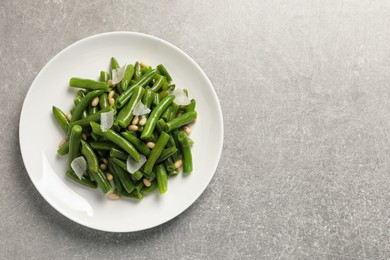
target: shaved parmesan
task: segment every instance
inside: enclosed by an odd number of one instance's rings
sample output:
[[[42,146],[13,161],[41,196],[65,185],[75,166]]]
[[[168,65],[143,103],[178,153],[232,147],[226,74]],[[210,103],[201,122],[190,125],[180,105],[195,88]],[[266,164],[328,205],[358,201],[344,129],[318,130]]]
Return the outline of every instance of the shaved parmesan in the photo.
[[[100,125],[103,132],[105,132],[112,127],[114,120],[114,111],[108,111],[110,112],[101,113],[100,121]]]
[[[82,156],[75,158],[71,163],[71,167],[72,169],[78,177],[80,180],[85,172],[86,172],[87,168],[87,163],[83,156],[82,158]]]
[[[141,102],[143,101],[138,101],[135,107],[134,106],[133,115],[137,115],[137,116],[149,114],[151,111],[146,105]]]
[[[141,154],[140,153],[140,158],[139,162],[137,162],[132,158],[129,156],[126,163],[127,165],[127,171],[132,174],[133,174],[140,169],[147,160],[145,156]]]
[[[125,65],[117,69],[113,69],[112,72],[112,84],[117,84],[122,81],[123,78],[125,73],[126,67],[127,66],[125,63]]]
[[[176,87],[172,93],[175,97],[174,102],[175,103],[178,105],[182,105],[185,106],[189,104],[190,104],[190,99],[188,98],[183,90],[184,89],[177,88]]]

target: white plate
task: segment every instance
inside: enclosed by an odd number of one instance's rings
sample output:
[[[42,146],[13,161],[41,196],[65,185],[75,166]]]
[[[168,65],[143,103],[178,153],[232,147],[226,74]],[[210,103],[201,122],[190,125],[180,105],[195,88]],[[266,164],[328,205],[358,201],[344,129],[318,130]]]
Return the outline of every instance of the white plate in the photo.
[[[158,38],[143,34],[130,32],[111,32],[88,37],[69,46],[54,57],[40,72],[32,84],[25,99],[21,113],[19,130],[21,151],[27,171],[34,185],[47,202],[66,217],[82,225],[99,230],[115,232],[128,232],[142,230],[156,226],[170,220],[188,208],[203,192],[212,178],[217,167],[223,145],[223,122],[221,110],[216,94],[208,78],[198,65],[185,53],[171,44]],[[194,170],[189,176],[180,175],[169,179],[167,194],[159,195],[157,191],[144,197],[141,201],[125,199],[114,201],[106,199],[101,191],[85,188],[74,183],[65,177],[67,157],[61,158],[55,154],[63,135],[52,114],[53,104],[67,112],[71,109],[76,90],[68,87],[69,78],[76,77],[98,79],[100,70],[108,71],[111,56],[118,58],[119,64],[132,63],[137,60],[146,62],[150,65],[155,66],[161,63],[166,66],[177,86],[188,89],[191,97],[197,100],[198,121],[192,128],[191,138],[196,141],[192,149],[193,154]]]

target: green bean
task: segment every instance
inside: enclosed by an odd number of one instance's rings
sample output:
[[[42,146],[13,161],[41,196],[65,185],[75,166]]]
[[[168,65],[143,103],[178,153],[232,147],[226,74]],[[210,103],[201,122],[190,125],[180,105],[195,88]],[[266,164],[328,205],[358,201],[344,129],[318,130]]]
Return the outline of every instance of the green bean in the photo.
[[[115,175],[117,175],[124,189],[129,193],[131,193],[134,189],[134,185],[130,180],[128,172],[123,169],[118,165],[117,165],[113,159],[111,159],[110,158],[109,163],[112,167],[112,171],[113,171]]]
[[[94,98],[102,94],[104,92],[101,90],[96,90],[88,93],[75,108],[75,109],[72,115],[72,119],[70,120],[70,124],[71,123],[80,119],[84,111],[88,106]]]
[[[176,129],[174,130],[170,133],[172,137],[173,142],[175,146],[178,150],[172,157],[173,160],[176,161],[180,159],[181,159],[182,156],[181,149],[178,139],[178,135],[179,131]]]
[[[128,193],[124,191],[122,191],[119,195],[126,197],[132,198],[140,200],[144,197],[143,196],[142,192],[136,191],[138,190],[133,190],[133,192],[132,193]]]
[[[144,186],[141,191],[142,192],[148,193],[152,192],[157,189],[158,185],[156,181],[153,181],[149,187]]]
[[[134,66],[134,78],[136,81],[140,80],[140,79],[142,75],[140,63],[137,61]]]
[[[104,93],[100,95],[99,99],[99,103],[100,109],[104,109],[108,107],[109,107],[108,99],[107,94],[108,93]]]
[[[70,123],[69,125],[69,121],[66,116],[66,115],[63,111],[58,108],[54,106],[52,108],[53,114],[56,120],[64,132],[66,134],[68,130]]]
[[[167,133],[163,132],[162,132],[150,154],[144,166],[143,172],[150,174],[152,171],[154,165],[157,160],[162,152],[167,143],[169,139],[169,135]]]
[[[79,179],[79,178],[75,173],[71,171],[67,171],[66,174],[67,178],[68,177],[75,182],[90,188],[96,189],[97,187],[97,183],[86,178],[83,175],[81,179]]]
[[[167,147],[169,148],[165,148],[161,153],[159,157],[156,162],[156,163],[160,163],[169,158],[179,150],[175,147]]]
[[[122,192],[124,188],[123,187],[120,180],[118,175],[116,174],[114,168],[113,170],[112,162],[109,161],[109,169],[111,173],[112,177],[113,175],[113,180],[115,187],[115,191],[118,192]]]
[[[91,122],[90,124],[92,128],[92,131],[97,134],[105,137],[111,141],[116,144],[131,156],[134,160],[138,162],[140,158],[140,154],[138,152],[131,143],[130,144],[127,140],[111,129],[109,129],[105,132],[102,131],[100,125],[94,122]]]
[[[192,160],[192,156],[189,143],[186,135],[183,131],[179,131],[178,136],[178,140],[180,144],[181,150],[183,157],[183,173],[189,173],[192,171],[193,167]]]
[[[141,70],[142,75],[146,74],[152,70],[152,67],[150,66],[143,68]]]
[[[134,66],[130,64],[126,66],[126,70],[125,71],[124,76],[120,84],[120,88],[121,87],[123,91],[125,91],[129,85],[130,81],[132,78],[134,74]]]
[[[195,111],[189,111],[191,112],[186,112],[186,113],[170,121],[165,124],[164,129],[167,132],[169,132],[180,127],[188,124],[192,122],[197,116],[197,112]]]
[[[141,190],[144,186],[144,184],[142,180],[141,182],[140,182],[135,185],[135,188],[139,193]]]
[[[167,179],[167,175],[166,170],[163,164],[158,164],[156,167],[156,172],[157,182],[160,194],[164,194],[167,190],[168,183]]]
[[[143,172],[144,177],[150,180],[154,180],[156,176],[155,171],[155,166],[150,174]]]
[[[133,132],[127,131],[126,132],[122,132],[121,135],[131,143],[134,145],[134,146],[139,152],[140,153],[146,156],[149,156],[150,152],[150,150],[147,145],[134,135]]]
[[[156,75],[156,80],[152,87],[151,88],[152,91],[157,92],[161,89],[164,84],[164,83],[166,80],[164,76],[160,75]]]
[[[137,171],[132,174],[131,175],[132,179],[134,179],[136,181],[140,180],[143,176],[144,175],[143,172],[142,172],[138,170],[139,171]]]
[[[153,70],[151,71],[140,78],[138,82],[130,86],[117,98],[116,103],[117,108],[119,108],[123,107],[130,98],[133,91],[136,86],[140,86],[143,87],[147,85],[154,77],[156,74],[156,70]]]
[[[100,73],[100,81],[102,82],[106,82],[111,79],[111,76],[108,72],[102,71]]]
[[[158,93],[154,93],[153,95],[153,99],[152,102],[153,106],[157,106],[160,102],[160,97]]]
[[[171,112],[172,110],[172,104],[174,104],[173,102],[171,105],[167,107],[167,108],[163,113],[161,116],[161,119],[162,117],[165,121],[169,121]]]
[[[108,83],[104,82],[101,82],[88,79],[76,78],[71,78],[69,83],[70,87],[82,88],[88,90],[102,90],[107,92],[110,91],[110,87]]]
[[[120,66],[117,60],[113,57],[111,58],[110,67],[111,79],[113,75],[112,76],[112,71],[118,69]]]
[[[178,106],[177,104],[173,102],[171,105],[172,107],[171,112],[169,117],[170,118],[166,120],[169,121],[170,121],[174,119],[175,118],[176,118],[179,108],[179,104]]]
[[[71,129],[69,143],[69,170],[72,171],[71,164],[73,160],[77,157],[78,157],[80,149],[80,144],[82,129],[82,127],[78,125],[74,125]]]
[[[106,179],[105,174],[101,171],[99,167],[99,163],[96,155],[93,150],[86,142],[82,140],[81,143],[81,152],[87,161],[88,169],[93,176],[94,180],[95,179],[99,186],[105,194],[111,190],[112,188],[110,182]]]
[[[144,92],[144,89],[140,86],[136,86],[130,100],[126,105],[125,107],[121,109],[116,118],[114,124],[117,125],[121,126],[122,128],[126,128],[130,123],[133,117],[133,110],[136,105],[141,99]]]
[[[175,176],[179,174],[179,171],[178,170],[174,170],[174,171],[168,173],[168,176]]]
[[[165,110],[172,102],[175,97],[171,95],[163,99],[152,111],[141,135],[141,140],[149,140],[154,130],[155,126],[161,115]]]
[[[172,81],[172,79],[170,75],[164,65],[161,64],[157,66],[157,68],[159,72],[159,74],[160,74],[166,77],[167,81],[170,82]]]
[[[58,148],[57,153],[58,155],[62,156],[68,153],[69,151],[69,141],[66,141],[62,146]]]
[[[122,160],[127,160],[128,156],[128,154],[120,150],[115,148],[111,148],[110,151],[110,157],[116,158]]]
[[[116,144],[110,141],[96,141],[94,142],[90,142],[91,147],[95,150],[99,150],[108,151],[112,149],[113,148],[120,148]]]
[[[193,98],[192,100],[191,98],[190,103],[187,107],[186,112],[190,112],[195,110],[196,102]]]
[[[174,91],[175,87],[175,85],[170,85],[169,88],[168,88],[164,90],[159,93],[159,99],[161,100],[165,98],[167,96],[172,92]]]
[[[150,108],[153,100],[153,92],[149,89],[145,89],[145,91],[143,97],[142,102],[146,107]]]
[[[98,108],[96,105],[95,107],[90,104],[88,108],[88,116],[90,116],[96,114],[98,112]]]
[[[175,169],[173,159],[170,157],[166,159],[165,162],[165,166],[168,173],[170,173],[174,171]]]
[[[73,101],[75,106],[79,103],[80,103],[83,97],[81,96],[76,96]]]

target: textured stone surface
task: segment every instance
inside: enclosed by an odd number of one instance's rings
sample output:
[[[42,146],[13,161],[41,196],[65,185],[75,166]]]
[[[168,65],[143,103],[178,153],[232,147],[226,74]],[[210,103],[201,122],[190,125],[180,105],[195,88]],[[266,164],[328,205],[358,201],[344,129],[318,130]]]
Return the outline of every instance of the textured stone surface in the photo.
[[[291,1],[267,0],[261,1],[41,1],[1,0],[0,5],[0,79],[0,170],[0,259],[292,259],[382,259],[390,257],[390,39],[390,2],[365,0]],[[23,165],[19,149],[18,132],[20,110],[28,88],[39,71],[56,53],[75,41],[94,34],[117,30],[137,31],[161,37],[184,50],[199,63],[211,80],[220,99],[225,121],[224,151],[217,171],[210,185],[193,206],[172,221],[147,231],[122,234],[98,232],[76,224],[59,214],[40,196],[31,182]]]

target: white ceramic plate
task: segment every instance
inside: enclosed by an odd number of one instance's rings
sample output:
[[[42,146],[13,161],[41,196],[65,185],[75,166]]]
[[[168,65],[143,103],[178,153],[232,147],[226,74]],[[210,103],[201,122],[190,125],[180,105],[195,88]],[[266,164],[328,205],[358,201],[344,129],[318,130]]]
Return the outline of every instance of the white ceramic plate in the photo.
[[[223,122],[221,110],[216,94],[208,78],[198,65],[185,53],[171,44],[158,38],[143,34],[130,32],[111,32],[88,37],[69,46],[54,57],[40,72],[32,84],[25,99],[21,113],[19,130],[21,151],[27,171],[34,185],[47,202],[66,217],[82,225],[99,230],[115,232],[128,232],[141,230],[153,227],[170,220],[185,210],[198,198],[208,185],[217,167],[223,143]],[[188,88],[191,98],[195,98],[197,102],[198,121],[192,128],[191,138],[196,142],[192,149],[194,166],[194,171],[188,176],[181,175],[168,179],[168,192],[160,196],[157,191],[144,197],[141,201],[123,199],[116,201],[106,199],[99,189],[95,190],[85,188],[74,183],[65,177],[67,166],[67,157],[61,158],[55,154],[63,135],[51,112],[53,104],[67,112],[71,109],[76,90],[68,87],[69,78],[76,77],[98,79],[100,70],[108,71],[111,56],[118,58],[119,64],[132,63],[137,60],[146,62],[153,67],[161,63],[165,65],[173,78],[174,83],[181,88]]]

